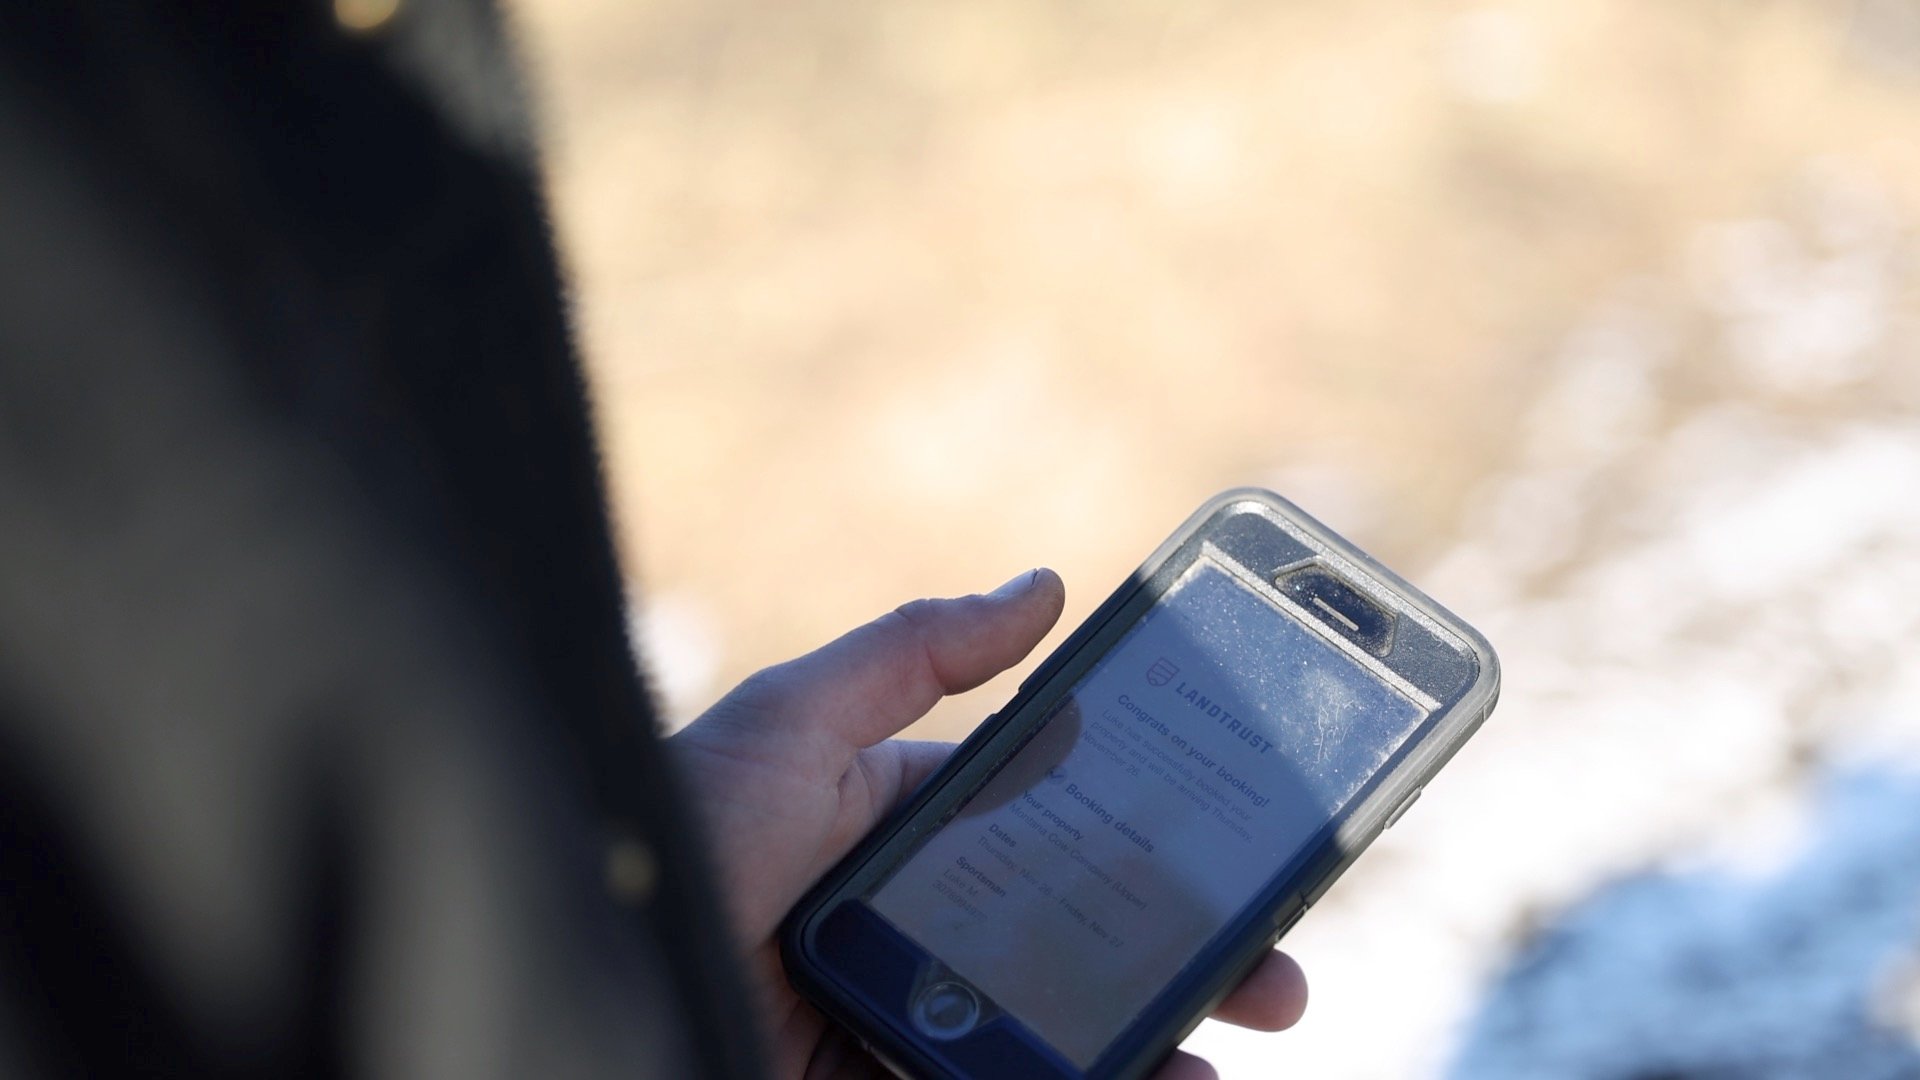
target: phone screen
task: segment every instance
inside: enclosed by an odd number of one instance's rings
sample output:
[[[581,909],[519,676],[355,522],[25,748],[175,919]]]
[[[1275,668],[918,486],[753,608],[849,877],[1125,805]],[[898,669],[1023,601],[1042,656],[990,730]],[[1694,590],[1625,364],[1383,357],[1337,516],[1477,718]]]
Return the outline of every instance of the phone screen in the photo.
[[[1269,594],[1211,557],[1202,556],[1074,687],[1009,762],[869,896],[869,904],[897,928],[1080,1068],[1087,1068],[1126,1026],[1352,799],[1426,717],[1428,711]]]

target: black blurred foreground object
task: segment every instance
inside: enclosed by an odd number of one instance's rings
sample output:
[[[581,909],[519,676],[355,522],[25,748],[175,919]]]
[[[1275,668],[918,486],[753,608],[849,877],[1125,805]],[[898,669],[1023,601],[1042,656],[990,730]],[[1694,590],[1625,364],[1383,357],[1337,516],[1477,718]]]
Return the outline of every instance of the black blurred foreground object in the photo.
[[[725,939],[625,641],[621,591],[543,209],[528,117],[496,15],[486,4],[421,0],[397,7],[18,4],[0,8],[0,1074],[656,1076],[749,1074],[753,1050]]]

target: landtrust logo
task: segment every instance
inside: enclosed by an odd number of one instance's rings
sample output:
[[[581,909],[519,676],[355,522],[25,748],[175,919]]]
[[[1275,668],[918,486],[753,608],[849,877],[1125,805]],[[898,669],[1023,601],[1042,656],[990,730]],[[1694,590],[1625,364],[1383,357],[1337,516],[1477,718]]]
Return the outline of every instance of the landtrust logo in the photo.
[[[1163,686],[1178,674],[1179,668],[1164,657],[1160,657],[1149,668],[1146,673],[1146,680],[1151,686],[1158,687]]]

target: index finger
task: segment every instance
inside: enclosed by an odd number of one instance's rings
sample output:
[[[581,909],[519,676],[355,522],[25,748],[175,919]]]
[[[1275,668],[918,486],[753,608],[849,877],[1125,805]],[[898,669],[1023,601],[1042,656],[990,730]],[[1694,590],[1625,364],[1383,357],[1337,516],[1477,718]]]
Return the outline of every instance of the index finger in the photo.
[[[1293,1026],[1303,1016],[1308,1000],[1308,985],[1301,966],[1284,952],[1272,949],[1214,1011],[1213,1018],[1241,1027],[1263,1031],[1279,1031]]]

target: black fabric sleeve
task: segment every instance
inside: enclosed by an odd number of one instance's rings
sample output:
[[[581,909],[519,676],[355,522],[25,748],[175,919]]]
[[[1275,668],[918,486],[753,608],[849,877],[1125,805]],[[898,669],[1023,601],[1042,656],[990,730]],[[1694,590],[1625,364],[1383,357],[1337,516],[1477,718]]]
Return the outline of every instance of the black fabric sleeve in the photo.
[[[336,26],[330,5],[10,5],[0,17],[0,1073],[34,1075],[754,1076],[757,1054],[696,830],[662,752],[630,651],[589,420],[542,208],[527,110],[496,15],[482,4],[419,0],[371,35]]]

